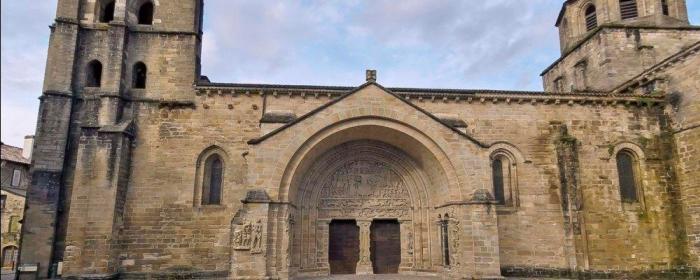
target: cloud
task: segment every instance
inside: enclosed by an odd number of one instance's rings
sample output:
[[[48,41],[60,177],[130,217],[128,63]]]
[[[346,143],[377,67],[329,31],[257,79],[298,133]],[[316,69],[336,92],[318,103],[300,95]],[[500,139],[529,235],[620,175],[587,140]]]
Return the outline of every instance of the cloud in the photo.
[[[329,73],[352,71],[359,73],[369,67],[379,68],[380,82],[390,82],[397,86],[464,87],[478,85],[514,89],[524,84],[517,80],[507,83],[491,83],[494,74],[517,71],[531,71],[532,79],[539,79],[538,74],[547,64],[525,67],[520,66],[522,56],[547,50],[551,61],[556,58],[558,41],[553,23],[561,4],[546,0],[520,1],[495,0],[484,2],[449,0],[442,1],[412,0],[400,1],[378,0],[344,2],[322,1],[286,1],[281,3],[266,1],[237,1],[215,2],[214,10],[226,10],[232,12],[211,14],[209,8],[205,30],[205,62],[214,62],[203,67],[214,80],[233,81],[256,81],[276,83],[327,83],[352,85],[363,80],[339,80],[328,77]],[[527,83],[530,89],[539,89],[539,84]],[[522,76],[522,72],[510,76]],[[338,75],[338,79],[349,75]]]
[[[36,120],[39,104],[37,97],[41,95],[48,44],[49,32],[48,25],[53,21],[56,5],[56,0],[52,0],[30,5],[23,1],[0,1],[1,8],[0,25],[2,37],[0,41],[0,66],[3,72],[0,76],[1,106],[2,115],[1,122],[1,133],[3,142],[11,145],[22,146],[24,135],[30,135],[34,133]]]
[[[203,73],[218,82],[250,82],[341,85],[356,85],[364,82],[364,69],[374,68],[379,71],[379,82],[387,86],[518,89],[525,90],[541,90],[539,73],[559,56],[557,29],[553,25],[562,1],[540,0],[517,1],[513,0],[467,1],[461,0],[370,0],[326,1],[314,0],[292,1],[207,0],[205,7],[205,28],[203,51]],[[32,134],[41,92],[49,34],[48,26],[55,16],[56,0],[42,0],[27,6],[25,1],[1,1],[2,95],[2,140],[13,145],[21,145],[24,134]],[[700,4],[688,0],[689,15],[692,23],[700,21]]]

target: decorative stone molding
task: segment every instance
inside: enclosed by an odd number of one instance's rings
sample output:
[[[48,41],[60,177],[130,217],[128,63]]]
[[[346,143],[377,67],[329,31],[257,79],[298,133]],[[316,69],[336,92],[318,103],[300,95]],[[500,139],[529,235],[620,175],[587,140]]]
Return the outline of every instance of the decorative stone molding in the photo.
[[[630,106],[657,106],[666,102],[662,97],[652,96],[645,96],[645,99],[640,99],[639,95],[589,91],[565,93],[538,92],[526,91],[474,90],[457,90],[386,88],[394,93],[407,100],[416,100],[420,102],[433,102],[460,103],[465,102],[469,104],[480,100],[484,104],[486,100],[494,104],[518,105],[527,104],[537,105],[537,103],[559,105],[575,105],[588,106],[592,105],[615,106],[619,105]],[[252,92],[262,96],[267,94],[290,97],[299,96],[303,98],[310,96],[317,98],[324,97],[332,99],[342,96],[356,88],[350,87],[339,89],[332,87],[325,89],[318,87],[308,89],[302,88],[285,88],[281,85],[273,90],[264,88],[263,85],[250,85],[246,87],[240,87],[235,84],[228,86],[220,86],[214,87],[203,85],[195,87],[195,95],[207,98],[223,95],[241,95],[250,96]]]

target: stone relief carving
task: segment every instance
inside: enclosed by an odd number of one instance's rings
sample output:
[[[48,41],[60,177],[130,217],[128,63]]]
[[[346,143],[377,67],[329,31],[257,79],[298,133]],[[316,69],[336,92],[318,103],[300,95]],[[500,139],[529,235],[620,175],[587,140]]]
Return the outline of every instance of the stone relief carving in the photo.
[[[358,264],[361,265],[367,265],[371,264],[370,261],[370,239],[369,241],[370,235],[370,229],[371,221],[357,221],[360,230],[359,234],[360,240],[360,252]]]
[[[410,256],[412,256],[414,252],[413,251],[413,236],[412,231],[409,230],[407,234],[407,246],[408,244],[407,250],[407,254]]]
[[[459,265],[459,259],[461,259],[456,256],[460,253],[459,247],[460,243],[460,230],[459,221],[455,219],[448,220],[448,227],[450,231],[451,255],[450,253],[451,260],[451,264]]]
[[[253,253],[262,253],[262,236],[263,226],[261,220],[256,220],[258,221],[254,224],[250,222],[244,222],[240,225],[236,226],[233,235],[232,241],[234,250],[249,250]]]
[[[262,251],[262,225],[261,220],[257,220],[256,224],[254,225],[253,226],[252,238],[251,253],[261,253]]]
[[[386,163],[369,160],[355,160],[347,163],[338,169],[322,187],[319,208],[321,218],[348,217],[383,217],[406,218],[410,217],[410,206],[409,195],[402,179]]]
[[[293,229],[295,222],[294,216],[290,213],[287,218],[287,222],[285,226],[284,227],[284,234],[289,237],[288,243],[289,243],[285,250],[285,253],[283,257],[283,262],[287,267],[291,265],[290,258],[290,249],[292,246],[292,242],[294,242],[295,238],[295,232]]]
[[[245,222],[235,228],[233,235],[233,246],[235,250],[250,250],[251,242],[251,238],[253,231],[253,225],[249,222]]]

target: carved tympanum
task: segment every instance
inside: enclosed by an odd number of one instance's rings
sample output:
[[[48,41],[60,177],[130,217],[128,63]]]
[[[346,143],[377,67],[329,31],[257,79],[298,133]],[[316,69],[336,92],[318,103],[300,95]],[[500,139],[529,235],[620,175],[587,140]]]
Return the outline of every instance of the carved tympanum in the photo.
[[[337,169],[324,184],[321,190],[319,206],[321,217],[326,218],[349,217],[364,217],[368,218],[383,217],[400,218],[409,217],[410,204],[409,196],[404,183],[400,176],[385,163],[367,159],[351,161]]]

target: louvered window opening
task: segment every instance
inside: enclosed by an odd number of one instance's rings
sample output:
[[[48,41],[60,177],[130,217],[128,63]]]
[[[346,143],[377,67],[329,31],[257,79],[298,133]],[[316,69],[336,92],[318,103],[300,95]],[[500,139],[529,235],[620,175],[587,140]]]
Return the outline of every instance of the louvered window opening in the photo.
[[[637,5],[636,0],[621,0],[620,5],[621,17],[623,20],[637,17],[638,15]]]
[[[586,29],[589,31],[597,27],[597,21],[596,10],[595,6],[591,5],[586,9],[585,16]]]

